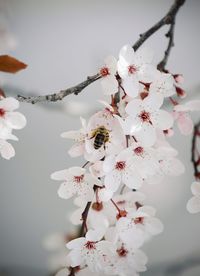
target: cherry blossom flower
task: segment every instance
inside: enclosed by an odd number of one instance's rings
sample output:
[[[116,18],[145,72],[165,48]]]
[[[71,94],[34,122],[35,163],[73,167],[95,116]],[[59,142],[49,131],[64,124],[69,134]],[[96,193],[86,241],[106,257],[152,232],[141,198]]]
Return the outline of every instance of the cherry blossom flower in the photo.
[[[0,124],[4,124],[6,126],[11,129],[22,129],[26,124],[26,119],[23,114],[13,111],[16,110],[18,107],[19,109],[19,102],[15,99],[11,97],[7,97],[9,98],[4,98],[1,100],[0,101]]]
[[[138,131],[142,136],[151,141],[152,145],[156,140],[156,128],[164,130],[171,128],[173,124],[173,118],[171,114],[164,110],[161,110],[160,108],[162,104],[162,97],[154,95],[150,95],[143,100],[137,99],[132,101],[127,104],[126,111],[130,116],[125,120],[126,128],[129,132],[130,135],[135,135]]]
[[[91,201],[94,195],[93,185],[102,186],[101,181],[90,174],[86,173],[86,169],[79,167],[71,167],[71,168],[64,170],[58,171],[52,174],[51,178],[55,180],[64,180],[64,181],[61,185],[58,191],[58,195],[62,198],[64,199],[68,199],[73,196],[76,195],[80,196],[89,201]]]
[[[116,75],[117,65],[117,60],[112,56],[108,56],[105,60],[105,64],[100,70],[101,80],[102,89],[103,89],[105,95],[110,95],[114,94],[118,92],[118,82],[115,75]]]
[[[188,212],[192,213],[193,214],[200,212],[200,182],[193,182],[191,186],[191,190],[193,195],[195,195],[188,201],[187,205],[187,208]]]
[[[116,210],[112,204],[111,201],[106,201],[108,200],[102,201],[106,198],[101,198],[103,197],[100,193],[97,200],[94,196],[91,206],[88,213],[87,223],[87,227],[89,228],[102,229],[106,229],[109,225],[113,225],[115,223],[116,219],[116,214],[117,214]],[[78,209],[74,211],[70,217],[70,221],[75,225],[80,225],[82,222],[82,214],[84,210],[87,203],[86,201],[81,198],[77,198],[74,200],[74,204],[78,207]]]
[[[117,155],[110,155],[106,157],[104,162],[103,167],[105,174],[105,176],[104,183],[106,187],[114,192],[117,191],[121,183],[123,183],[128,187],[131,189],[138,189],[142,184],[142,179],[134,167],[132,161],[132,159],[126,150],[123,151],[122,151]]]
[[[14,135],[12,134],[12,130],[15,129],[19,129],[23,128],[26,124],[26,119],[22,113],[13,111],[19,107],[19,102],[15,99],[11,97],[6,98],[2,97],[1,96],[0,103],[0,153],[2,157],[8,160],[13,157],[14,157],[15,153],[15,151],[13,147],[7,140],[13,140],[17,141],[19,139]]]
[[[99,272],[103,270],[103,266],[104,262],[105,264],[110,262],[110,257],[112,254],[111,249],[112,245],[109,241],[102,240],[104,234],[100,231],[94,230],[90,230],[86,233],[85,237],[78,238],[73,240],[68,243],[67,244],[67,248],[71,250],[67,257],[68,259],[68,263],[70,263],[71,267],[74,267],[82,265],[87,265],[92,272]]]
[[[155,217],[156,211],[153,207],[149,206],[142,206],[137,209],[137,210],[130,213],[129,212],[129,217],[131,217],[138,228],[139,227],[142,231],[143,229],[144,233],[147,237],[150,235],[155,235],[160,234],[163,230],[163,225],[161,221],[159,219]]]
[[[198,100],[193,100],[181,105],[179,104],[175,105],[174,108],[173,116],[177,123],[177,125],[182,135],[188,135],[192,133],[193,129],[193,122],[190,116],[189,112],[194,111],[199,111],[200,109],[200,101]]]
[[[114,259],[115,261],[113,264],[113,268],[114,274],[119,275],[134,276],[138,276],[139,274],[137,273],[146,271],[147,257],[144,253],[144,252],[138,249],[134,249],[128,245],[123,243],[119,243],[116,247],[116,254]]]
[[[129,45],[124,45],[120,51],[118,65],[117,63],[118,72],[123,81],[122,83],[123,87],[125,90],[126,94],[133,98],[137,96],[139,92],[139,81],[147,82],[151,82],[154,78],[154,74],[155,75],[157,71],[155,67],[151,64],[153,57],[153,53],[149,50],[143,47],[136,52],[134,52],[133,48]]]
[[[162,101],[165,97],[169,97],[175,94],[176,92],[176,90],[174,84],[174,79],[172,75],[168,73],[165,73],[157,71],[157,73],[154,80],[153,81],[150,85],[149,90],[149,94],[156,94],[162,97]]]

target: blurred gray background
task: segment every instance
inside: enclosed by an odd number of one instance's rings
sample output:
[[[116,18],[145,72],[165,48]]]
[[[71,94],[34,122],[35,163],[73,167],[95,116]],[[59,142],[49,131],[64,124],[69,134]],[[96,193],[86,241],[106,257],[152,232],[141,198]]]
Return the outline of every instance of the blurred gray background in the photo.
[[[9,30],[15,38],[16,46],[13,50],[7,52],[26,62],[29,66],[25,71],[9,76],[2,74],[5,90],[12,95],[23,94],[44,94],[58,91],[71,86],[85,79],[87,75],[94,74],[100,67],[108,53],[117,56],[120,48],[127,43],[133,44],[138,38],[139,34],[144,31],[161,18],[168,10],[173,0],[113,0],[107,1],[87,0],[83,1],[61,0],[0,0],[0,14]],[[49,268],[49,259],[50,253],[44,249],[43,241],[48,234],[55,232],[63,233],[70,230],[71,226],[67,219],[73,208],[72,201],[66,201],[57,197],[57,190],[59,183],[50,180],[50,174],[55,171],[83,163],[82,159],[72,159],[66,154],[70,144],[67,140],[60,138],[60,133],[67,130],[80,128],[79,116],[87,117],[101,106],[97,103],[97,99],[102,99],[102,93],[100,85],[97,81],[78,96],[70,96],[61,103],[55,103],[30,105],[25,103],[21,104],[20,110],[26,115],[28,123],[26,128],[15,133],[20,139],[18,143],[13,142],[16,152],[16,157],[9,161],[0,159],[0,271],[0,275],[38,276],[47,275]],[[184,137],[177,133],[175,137],[171,138],[171,142],[179,151],[186,168],[185,174],[176,178],[169,178],[162,184],[155,186],[149,186],[144,188],[147,195],[147,203],[156,207],[165,227],[164,233],[157,237],[144,247],[149,259],[147,276],[175,275],[188,276],[200,276],[200,215],[188,215],[185,205],[191,196],[190,186],[193,180],[193,170],[190,162],[191,146],[191,137]],[[199,32],[200,24],[200,0],[187,0],[177,16],[175,35],[175,46],[172,50],[168,65],[173,73],[183,73],[185,80],[184,87],[188,94],[188,99],[200,98],[199,56],[200,42]],[[164,27],[144,44],[156,52],[155,62],[159,62],[162,57],[168,41],[164,36],[168,28]],[[194,121],[200,120],[200,114],[193,114]]]

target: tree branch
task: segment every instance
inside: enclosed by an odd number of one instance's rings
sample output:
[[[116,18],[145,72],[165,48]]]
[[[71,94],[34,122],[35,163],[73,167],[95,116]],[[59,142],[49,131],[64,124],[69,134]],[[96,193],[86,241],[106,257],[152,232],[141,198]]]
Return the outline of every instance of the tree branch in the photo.
[[[198,147],[197,143],[198,137],[200,140],[200,120],[194,127],[192,142],[192,148],[191,152],[192,152],[191,156],[191,160],[193,164],[194,171],[194,175],[196,179],[200,180],[200,155],[198,151]]]
[[[133,48],[135,51],[152,35],[163,26],[166,25],[171,25],[168,34],[169,40],[169,44],[166,51],[163,59],[159,64],[158,66],[163,70],[165,65],[166,65],[170,52],[171,48],[173,45],[174,28],[176,15],[182,5],[184,4],[185,0],[175,0],[173,4],[167,14],[147,31],[140,35],[140,37],[133,46]],[[84,81],[75,86],[60,91],[60,92],[48,95],[40,96],[31,96],[25,97],[27,96],[18,95],[17,98],[20,102],[25,102],[34,104],[38,102],[54,102],[59,101],[66,97],[67,96],[72,94],[77,95],[84,89],[92,83],[101,78],[101,76],[98,72],[96,75],[89,77]]]

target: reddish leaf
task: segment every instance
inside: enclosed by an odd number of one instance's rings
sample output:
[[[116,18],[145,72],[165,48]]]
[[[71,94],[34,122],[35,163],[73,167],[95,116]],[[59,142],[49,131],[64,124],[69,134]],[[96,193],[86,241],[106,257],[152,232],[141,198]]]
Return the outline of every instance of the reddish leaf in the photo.
[[[9,73],[15,73],[21,70],[26,68],[27,66],[27,65],[20,61],[16,59],[15,58],[8,55],[1,55],[0,58],[0,71],[6,72]]]

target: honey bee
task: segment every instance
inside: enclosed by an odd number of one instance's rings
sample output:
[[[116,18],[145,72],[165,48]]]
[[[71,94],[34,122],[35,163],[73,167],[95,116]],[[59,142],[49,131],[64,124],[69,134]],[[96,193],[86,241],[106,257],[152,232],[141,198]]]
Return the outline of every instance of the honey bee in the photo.
[[[105,143],[109,141],[109,132],[111,132],[104,127],[105,126],[101,126],[97,128],[92,131],[92,135],[90,139],[94,138],[94,149],[96,149],[96,150],[100,148],[102,147],[100,146],[104,146],[104,150],[105,148]]]

